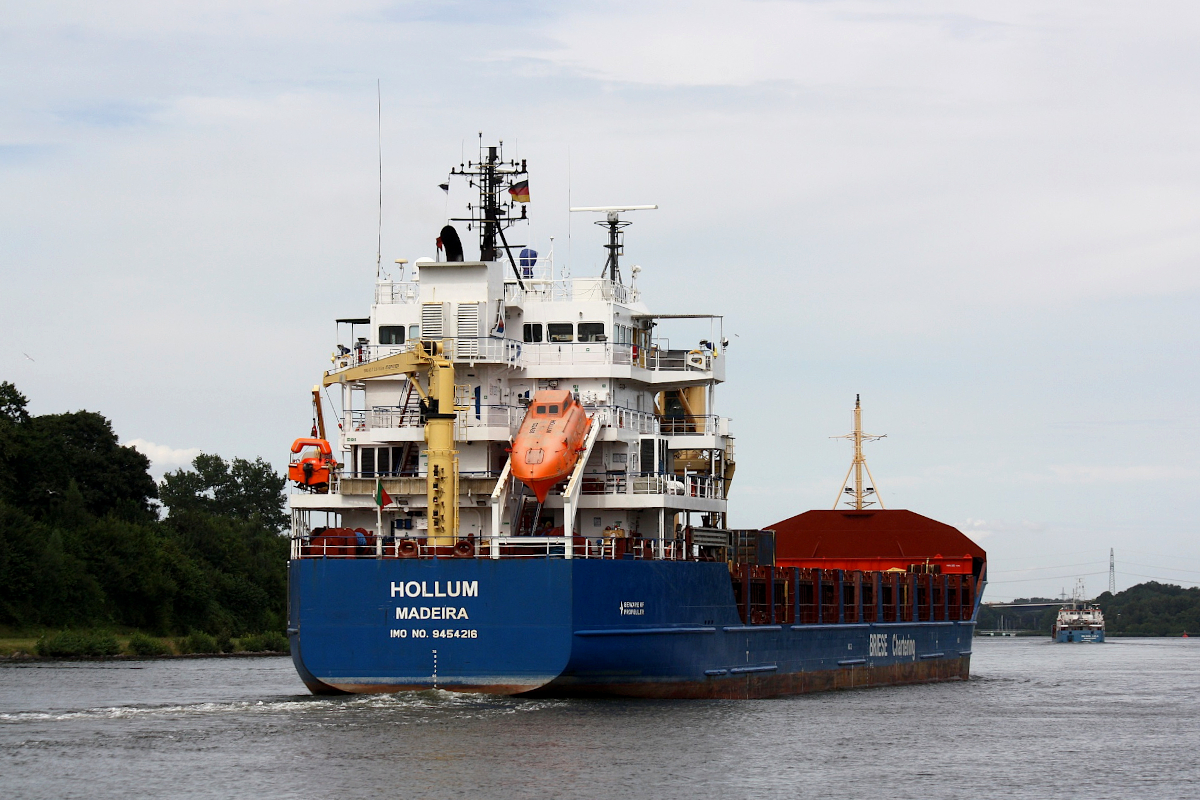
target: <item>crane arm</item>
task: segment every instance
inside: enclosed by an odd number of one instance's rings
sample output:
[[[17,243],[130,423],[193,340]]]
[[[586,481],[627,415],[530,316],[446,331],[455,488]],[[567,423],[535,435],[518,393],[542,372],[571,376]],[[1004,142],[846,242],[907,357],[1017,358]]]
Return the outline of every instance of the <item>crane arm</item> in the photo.
[[[324,440],[326,437],[320,393],[322,387],[314,386],[312,392],[315,418],[318,438]]]
[[[420,345],[417,349],[393,355],[368,363],[350,367],[339,371],[326,372],[323,378],[323,386],[329,386],[336,383],[345,383],[374,378],[407,375],[411,375],[421,370],[428,369],[433,359],[424,349],[424,345]],[[418,382],[414,381],[419,394],[425,399],[425,394]]]

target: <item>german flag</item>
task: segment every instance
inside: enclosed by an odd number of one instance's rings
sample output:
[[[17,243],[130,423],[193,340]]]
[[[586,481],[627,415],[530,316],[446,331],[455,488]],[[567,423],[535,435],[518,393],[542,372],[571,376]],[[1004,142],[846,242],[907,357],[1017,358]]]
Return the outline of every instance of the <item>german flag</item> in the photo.
[[[529,193],[528,180],[524,180],[510,186],[508,190],[513,201],[520,203],[526,203],[530,202],[530,197]]]

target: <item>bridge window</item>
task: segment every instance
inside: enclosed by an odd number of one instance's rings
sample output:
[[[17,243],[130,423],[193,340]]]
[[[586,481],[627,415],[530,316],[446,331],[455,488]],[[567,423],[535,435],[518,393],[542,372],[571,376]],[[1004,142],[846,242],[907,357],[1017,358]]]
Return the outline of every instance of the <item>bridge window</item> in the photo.
[[[391,473],[391,462],[390,453],[391,447],[360,447],[360,473],[364,476],[387,475]]]
[[[603,342],[607,340],[604,323],[600,322],[581,322],[578,326],[578,334],[580,342]]]
[[[363,446],[358,448],[357,458],[358,474],[362,477],[369,477],[395,475],[415,474],[416,464],[416,450],[399,447],[379,446],[381,447]]]
[[[572,323],[550,323],[547,325],[549,337],[549,341],[552,343],[570,342],[574,341],[574,333]]]
[[[401,325],[379,326],[379,345],[400,345],[405,343],[405,326]]]
[[[420,324],[413,324],[409,325],[408,334],[408,338],[411,340],[418,340],[420,337]]]
[[[525,323],[523,326],[523,341],[529,343],[539,343],[543,341],[543,327],[541,323]]]

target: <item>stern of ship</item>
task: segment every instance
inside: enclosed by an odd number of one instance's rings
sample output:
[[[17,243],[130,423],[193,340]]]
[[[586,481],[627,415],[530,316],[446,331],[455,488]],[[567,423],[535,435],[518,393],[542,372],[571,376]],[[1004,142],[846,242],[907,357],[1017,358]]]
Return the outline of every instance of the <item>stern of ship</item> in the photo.
[[[571,653],[571,563],[553,559],[503,560],[468,558],[403,559],[346,559],[306,558],[289,562],[289,632],[293,661],[303,681],[314,694],[375,693],[430,689],[505,694],[525,693],[550,683],[564,670]]]

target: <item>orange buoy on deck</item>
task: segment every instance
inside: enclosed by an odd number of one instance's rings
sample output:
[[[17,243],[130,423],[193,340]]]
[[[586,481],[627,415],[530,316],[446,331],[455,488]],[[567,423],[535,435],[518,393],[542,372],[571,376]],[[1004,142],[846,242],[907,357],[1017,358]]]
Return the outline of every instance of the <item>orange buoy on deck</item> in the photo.
[[[592,422],[569,390],[541,390],[534,395],[512,447],[511,463],[513,476],[531,488],[540,503],[544,503],[549,490],[570,475],[575,466]]]

